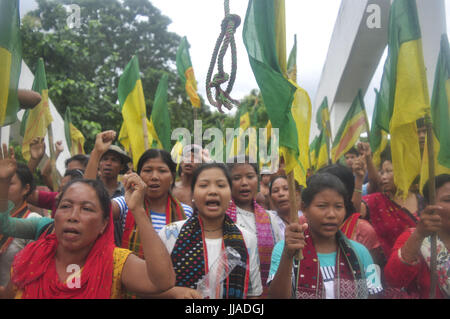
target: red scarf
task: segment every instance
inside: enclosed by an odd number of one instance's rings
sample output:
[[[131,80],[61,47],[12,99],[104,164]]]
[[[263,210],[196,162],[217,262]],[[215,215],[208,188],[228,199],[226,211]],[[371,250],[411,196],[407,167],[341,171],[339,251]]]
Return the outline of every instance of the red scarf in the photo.
[[[11,217],[18,218],[23,218],[23,219],[27,218],[30,213],[30,211],[28,207],[27,202],[24,202],[23,204],[12,213],[10,215]],[[11,243],[14,239],[14,237],[7,237],[0,234],[0,255],[4,253],[8,248]]]
[[[344,221],[342,225],[341,224],[340,229],[347,237],[347,238],[351,239],[355,232],[358,221],[358,220],[361,215],[360,213],[354,213]]]
[[[388,259],[391,253],[391,251],[398,237],[407,229],[416,227],[417,222],[417,218],[408,211],[397,204],[384,194],[382,193],[375,193],[363,197],[364,202],[368,205],[370,222],[376,233],[382,247],[385,257]]]
[[[142,244],[140,240],[139,231],[136,226],[135,220],[132,212],[128,211],[124,228],[122,242],[122,247],[130,250],[138,254],[139,257],[144,258]],[[171,194],[169,194],[167,203],[166,208],[166,225],[176,221],[186,219],[186,216],[182,207],[179,201],[174,198]],[[149,203],[145,199],[146,212],[151,221],[150,211],[149,207]]]
[[[110,210],[109,221],[104,233],[98,237],[87,257],[84,265],[81,271],[80,282],[80,288],[70,288],[67,284],[60,281],[56,269],[55,256],[58,244],[58,241],[55,234],[45,235],[38,240],[28,245],[16,255],[13,262],[11,280],[13,284],[23,291],[22,298],[25,299],[109,299],[111,295],[111,291],[113,278],[113,252],[115,247],[114,243],[113,220],[112,214]]]
[[[263,287],[263,292],[262,296],[264,299],[267,295],[268,289],[267,284],[267,280],[269,273],[270,268],[272,251],[275,244],[275,240],[273,236],[269,214],[265,211],[263,207],[257,204],[255,200],[253,200],[255,219],[256,224],[258,251],[259,255],[260,265],[261,279]],[[234,201],[232,201],[226,213],[236,224],[237,216],[237,210]]]
[[[339,231],[336,235],[338,247],[335,268],[335,290],[335,298],[346,299],[351,299],[358,298],[359,285],[366,287],[366,283],[363,268],[359,263],[358,258],[356,254],[350,245],[347,238]],[[296,299],[321,299],[325,298],[325,290],[323,282],[323,278],[320,269],[320,265],[313,241],[308,228],[305,231],[305,239],[306,245],[303,250],[304,259],[300,263],[300,268],[298,273],[297,282]]]

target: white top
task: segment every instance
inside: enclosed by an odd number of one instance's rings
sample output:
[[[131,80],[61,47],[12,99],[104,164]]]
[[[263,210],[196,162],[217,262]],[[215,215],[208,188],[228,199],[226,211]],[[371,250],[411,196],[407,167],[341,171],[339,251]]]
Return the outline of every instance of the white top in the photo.
[[[236,218],[236,225],[243,229],[244,229],[256,235],[257,233],[256,227],[255,214],[240,208],[240,207],[236,206],[237,211]],[[284,232],[281,231],[277,220],[273,214],[269,214],[274,242],[275,244],[279,241],[284,239]]]
[[[286,226],[284,222],[279,216],[277,212],[273,210],[269,210],[267,211],[271,217],[271,218],[275,219],[277,223],[280,230],[281,234],[283,234],[283,240],[284,238],[284,237]],[[299,209],[298,213],[298,217],[300,217],[304,214]]]
[[[257,239],[255,235],[238,226],[238,227],[242,234],[248,251],[249,259],[249,283],[247,296],[260,296],[263,291],[260,274],[258,254],[257,243]],[[185,220],[172,223],[163,227],[159,233],[161,239],[165,245],[170,255],[174,247],[180,231],[186,220]],[[222,244],[222,238],[217,239],[206,239],[206,243],[208,252],[208,266],[209,270],[220,255]]]

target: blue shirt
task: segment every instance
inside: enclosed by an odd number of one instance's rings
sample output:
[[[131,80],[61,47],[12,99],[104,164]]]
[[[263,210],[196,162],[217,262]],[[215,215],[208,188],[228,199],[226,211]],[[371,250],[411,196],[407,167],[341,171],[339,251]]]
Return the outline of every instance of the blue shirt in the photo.
[[[362,264],[364,268],[367,287],[368,289],[368,293],[372,295],[380,292],[383,290],[380,277],[381,271],[378,265],[374,264],[372,257],[365,246],[352,240],[349,240],[351,246]],[[335,268],[337,253],[333,252],[334,253],[324,254],[318,253],[319,264],[326,292],[326,298],[334,298],[334,289]],[[272,252],[271,264],[268,279],[268,284],[272,281],[278,269],[284,247],[284,239],[276,244]],[[294,274],[292,274],[293,288],[294,286]]]

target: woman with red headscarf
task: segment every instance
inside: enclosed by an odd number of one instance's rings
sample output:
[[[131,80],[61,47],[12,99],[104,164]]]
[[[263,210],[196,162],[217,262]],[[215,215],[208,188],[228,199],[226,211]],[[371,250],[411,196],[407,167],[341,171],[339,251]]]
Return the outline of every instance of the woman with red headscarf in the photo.
[[[74,298],[98,299],[119,298],[122,294],[122,287],[141,295],[162,292],[174,286],[175,277],[168,253],[145,214],[142,204],[146,186],[135,173],[125,177],[126,200],[140,228],[145,260],[141,259],[126,249],[117,248],[114,244],[114,238],[109,196],[100,182],[93,180],[75,180],[68,184],[62,192],[54,220],[54,232],[48,235],[44,233],[37,241],[29,245],[16,256],[12,266],[10,283],[3,293],[4,297],[35,299]],[[11,177],[15,174],[16,164],[12,149],[8,152],[5,144],[0,155],[0,212],[8,211],[11,205],[5,200]]]

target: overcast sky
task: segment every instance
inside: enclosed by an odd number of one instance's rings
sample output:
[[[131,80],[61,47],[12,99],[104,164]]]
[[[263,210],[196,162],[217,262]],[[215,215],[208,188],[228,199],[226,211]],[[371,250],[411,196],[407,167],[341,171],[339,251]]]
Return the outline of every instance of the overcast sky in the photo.
[[[286,13],[287,55],[291,49],[294,39],[294,34],[297,34],[298,50],[297,48],[298,82],[309,94],[312,101],[314,100],[327,54],[330,41],[341,2],[340,0],[286,0]],[[151,0],[151,2],[173,21],[168,30],[175,32],[181,36],[186,36],[191,46],[190,53],[198,85],[199,92],[207,102],[205,87],[206,76],[216,40],[220,33],[220,25],[224,15],[223,0]],[[242,18],[242,22],[236,34],[238,57],[238,72],[232,95],[236,99],[241,99],[253,89],[258,88],[248,61],[248,57],[242,39],[242,29],[248,1],[242,0],[230,0],[231,13],[237,14]],[[367,91],[365,101],[368,114],[370,118],[373,111],[374,98],[373,87],[378,88],[380,82],[384,61],[383,58]],[[21,15],[37,7],[35,0],[21,0]],[[450,17],[450,0],[445,0],[447,17]],[[229,65],[230,55],[226,56],[226,65]],[[446,30],[450,30],[448,22]]]

